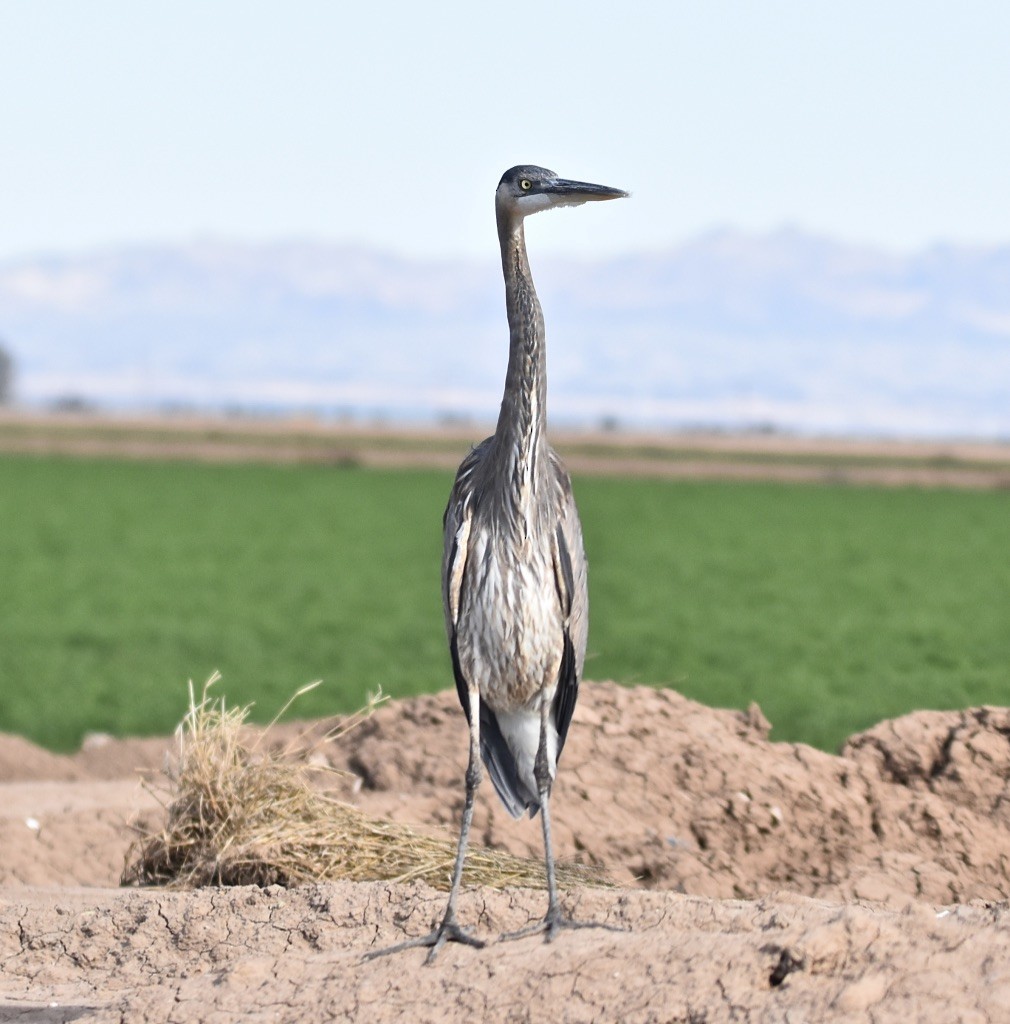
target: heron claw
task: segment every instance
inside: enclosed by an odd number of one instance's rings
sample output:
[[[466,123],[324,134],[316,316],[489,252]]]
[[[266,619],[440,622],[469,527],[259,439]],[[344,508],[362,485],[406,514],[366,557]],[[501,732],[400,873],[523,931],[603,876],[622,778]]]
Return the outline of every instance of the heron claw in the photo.
[[[407,940],[398,944],[364,954],[363,960],[367,961],[413,948],[429,948],[428,954],[424,961],[426,965],[434,962],[440,949],[447,941],[456,942],[476,948],[484,948],[487,943],[483,940],[477,938],[464,929],[454,919],[445,919],[439,926],[427,935]]]
[[[577,929],[594,928],[618,932],[627,930],[621,927],[600,922],[586,921],[579,921],[566,916],[557,908],[550,908],[542,920],[531,924],[516,931],[504,933],[498,937],[498,942],[512,941],[533,935],[543,933],[547,943],[552,942],[561,929]]]

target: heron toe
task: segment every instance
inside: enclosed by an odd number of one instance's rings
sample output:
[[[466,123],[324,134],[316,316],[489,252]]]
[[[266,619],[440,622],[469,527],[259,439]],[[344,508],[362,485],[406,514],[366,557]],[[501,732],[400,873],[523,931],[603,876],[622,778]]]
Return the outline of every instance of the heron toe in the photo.
[[[616,932],[627,931],[624,928],[606,923],[589,921],[579,921],[564,915],[559,907],[551,907],[541,921],[535,922],[518,930],[501,934],[497,941],[501,942],[512,941],[538,934],[544,934],[544,941],[548,943],[553,941],[561,929],[581,929],[594,928]]]
[[[485,948],[487,942],[474,936],[464,929],[453,919],[447,919],[427,935],[408,940],[388,947],[366,953],[362,959],[368,961],[414,948],[430,948],[424,964],[432,964],[445,942],[456,942],[476,948]]]

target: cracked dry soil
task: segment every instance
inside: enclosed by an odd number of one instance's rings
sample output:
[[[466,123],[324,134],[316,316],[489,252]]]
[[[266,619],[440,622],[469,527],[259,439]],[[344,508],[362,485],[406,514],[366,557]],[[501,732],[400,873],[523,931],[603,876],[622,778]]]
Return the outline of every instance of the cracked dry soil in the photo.
[[[10,737],[0,737],[0,1021],[56,1022],[413,1021],[845,1022],[1010,1022],[1010,710],[997,708],[915,713],[851,738],[839,756],[768,740],[768,725],[755,707],[746,713],[708,709],[673,692],[585,684],[553,799],[559,856],[605,867],[617,888],[574,890],[566,898],[576,915],[625,929],[565,931],[549,946],[536,937],[477,950],[451,946],[427,969],[420,950],[362,963],[361,953],[427,931],[442,909],[444,894],[420,885],[323,883],[291,890],[243,888],[179,892],[115,889],[129,840],[125,823],[132,815],[158,815],[157,804],[138,786],[133,768],[161,766],[168,741],[113,741],[64,759]],[[433,830],[454,829],[462,800],[465,735],[453,692],[388,704],[328,754],[334,766],[350,769],[345,795],[367,810]],[[541,915],[545,896],[534,890],[470,890],[461,899],[460,919],[489,939]],[[478,841],[540,856],[538,822],[513,823],[484,785],[473,832]],[[301,726],[321,734],[330,722]]]

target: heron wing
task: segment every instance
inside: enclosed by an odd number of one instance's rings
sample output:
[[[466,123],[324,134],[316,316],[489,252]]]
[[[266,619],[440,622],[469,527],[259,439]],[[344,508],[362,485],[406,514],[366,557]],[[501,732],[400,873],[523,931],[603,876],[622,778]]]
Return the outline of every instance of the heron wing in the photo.
[[[584,554],[581,528],[568,475],[556,454],[553,461],[561,491],[560,514],[556,529],[555,581],[564,620],[562,658],[553,709],[558,736],[558,759],[560,757],[575,708],[584,661],[587,632],[588,601],[586,560]]]
[[[553,704],[553,713],[558,736],[557,758],[560,759],[578,696],[579,679],[574,648],[570,630],[570,614],[574,584],[573,571],[567,541],[559,524],[557,531],[557,551],[555,563],[555,575],[558,594],[564,614],[563,647],[557,687]]]
[[[476,488],[476,471],[487,450],[489,439],[472,450],[460,465],[443,519],[445,550],[442,575],[445,621],[457,693],[468,722],[472,714],[469,683],[463,671],[459,657],[457,626],[462,592],[466,584],[466,570],[471,534],[472,512]],[[479,703],[481,757],[487,767],[489,776],[505,807],[514,818],[519,818],[530,805],[519,780],[514,757],[504,738],[493,710],[484,702]]]
[[[458,696],[468,721],[471,715],[468,685],[460,666],[457,643],[457,627],[463,583],[468,555],[474,493],[474,475],[488,447],[488,439],[468,453],[459,467],[443,518],[444,550],[442,569],[442,586],[445,621]]]

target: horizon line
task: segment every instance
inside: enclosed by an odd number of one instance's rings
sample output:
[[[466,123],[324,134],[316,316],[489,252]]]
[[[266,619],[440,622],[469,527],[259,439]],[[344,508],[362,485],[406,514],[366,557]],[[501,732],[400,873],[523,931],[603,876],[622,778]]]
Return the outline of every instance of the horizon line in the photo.
[[[0,270],[21,264],[57,260],[90,258],[134,252],[211,247],[250,249],[297,247],[369,252],[390,259],[419,264],[440,264],[498,262],[498,255],[493,244],[487,253],[470,253],[463,249],[450,252],[397,249],[380,242],[351,237],[341,238],[295,232],[258,236],[215,230],[203,230],[176,237],[169,234],[73,243],[61,247],[49,246],[0,253]],[[586,263],[602,263],[636,257],[658,257],[723,237],[732,237],[767,242],[792,237],[853,250],[870,251],[893,258],[905,258],[938,251],[953,251],[990,254],[1010,248],[1010,238],[998,242],[938,237],[918,245],[906,246],[832,233],[828,230],[806,227],[793,222],[785,221],[773,227],[758,229],[728,223],[717,224],[671,240],[664,245],[648,244],[633,248],[625,247],[587,256],[573,249],[540,246],[539,259]]]

